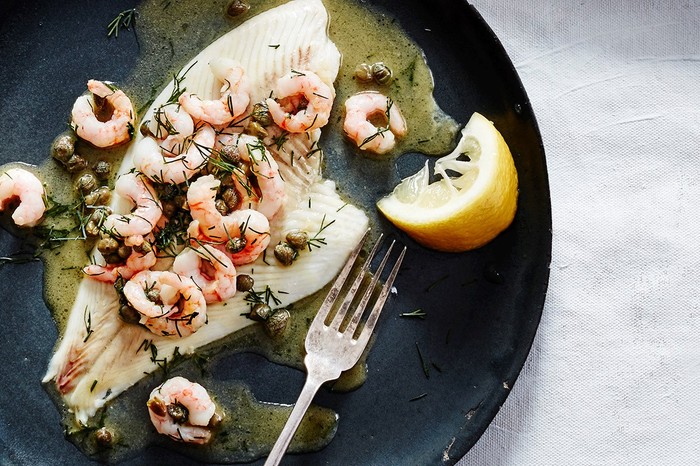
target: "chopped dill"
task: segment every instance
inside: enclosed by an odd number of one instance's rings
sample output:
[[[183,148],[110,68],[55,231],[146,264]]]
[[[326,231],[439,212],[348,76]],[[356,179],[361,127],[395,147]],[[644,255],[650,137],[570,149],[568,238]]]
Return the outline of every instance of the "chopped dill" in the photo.
[[[325,237],[320,236],[326,228],[335,223],[335,219],[327,223],[326,222],[326,215],[324,214],[318,231],[308,240],[307,244],[309,251],[312,251],[312,247],[319,248],[322,246],[327,244]]]
[[[121,12],[111,21],[107,27],[107,36],[117,38],[120,30],[122,29],[129,30],[132,25],[135,25],[135,20],[137,15],[136,8],[131,8],[133,9],[128,9]]]
[[[418,354],[422,368],[426,378],[430,379],[430,369],[425,360],[417,341],[416,343],[415,343],[415,344]]]
[[[424,319],[427,314],[426,312],[421,309],[417,309],[415,310],[410,312],[404,313],[399,314],[400,317],[414,317],[422,319]]]

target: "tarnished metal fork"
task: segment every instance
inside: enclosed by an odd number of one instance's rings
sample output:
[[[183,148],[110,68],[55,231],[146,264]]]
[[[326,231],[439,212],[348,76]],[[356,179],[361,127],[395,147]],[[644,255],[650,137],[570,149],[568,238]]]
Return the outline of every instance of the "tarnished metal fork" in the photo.
[[[394,281],[406,251],[404,246],[391,270],[359,335],[354,335],[373,293],[380,276],[388,260],[394,245],[393,240],[384,256],[359,302],[353,311],[346,328],[341,333],[340,328],[356,295],[369,271],[372,260],[380,247],[382,237],[377,241],[347,293],[329,326],[324,323],[339,296],[367,237],[367,232],[351,254],[321,306],[309,329],[305,343],[307,355],[304,360],[307,371],[307,378],[300,395],[279,437],[266,461],[265,466],[278,465],[286,451],[303,417],[320,386],[327,381],[337,379],[343,371],[348,370],[356,364],[366,347]]]

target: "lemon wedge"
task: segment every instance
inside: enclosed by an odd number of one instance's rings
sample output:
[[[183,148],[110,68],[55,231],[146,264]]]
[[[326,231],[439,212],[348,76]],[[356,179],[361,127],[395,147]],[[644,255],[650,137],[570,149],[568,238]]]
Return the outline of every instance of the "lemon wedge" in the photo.
[[[463,130],[461,139],[454,151],[435,162],[435,181],[431,183],[428,163],[417,173],[402,180],[390,195],[381,199],[377,204],[380,211],[394,224],[422,245],[437,250],[449,252],[459,252],[481,247],[493,239],[511,224],[517,207],[518,179],[511,153],[501,134],[487,118],[475,112]]]

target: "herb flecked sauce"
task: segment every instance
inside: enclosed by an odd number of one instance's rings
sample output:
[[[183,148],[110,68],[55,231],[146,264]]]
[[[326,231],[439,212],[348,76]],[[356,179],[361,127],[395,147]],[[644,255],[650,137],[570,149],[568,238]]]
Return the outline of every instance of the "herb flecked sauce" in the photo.
[[[106,461],[117,461],[133,455],[150,444],[163,445],[202,461],[221,462],[251,461],[269,452],[291,411],[291,406],[259,402],[243,383],[215,378],[210,371],[224,355],[244,351],[259,353],[275,363],[303,369],[303,343],[308,327],[329,286],[317,294],[293,304],[290,326],[282,338],[270,339],[259,324],[252,325],[210,346],[197,350],[196,355],[168,362],[166,369],[158,369],[107,405],[86,427],[75,428],[69,413],[64,412],[67,436],[89,456]],[[444,154],[452,149],[458,128],[456,123],[438,108],[432,97],[432,76],[421,51],[405,34],[391,17],[367,9],[347,0],[323,0],[331,18],[329,34],[343,55],[340,71],[335,84],[337,95],[331,119],[320,142],[326,155],[324,177],[337,181],[340,190],[349,202],[365,208],[373,226],[378,224],[374,201],[354,185],[341,183],[343,172],[363,177],[367,164],[379,176],[384,177],[393,170],[396,156],[411,151],[432,155]],[[242,22],[285,1],[277,0],[251,1],[251,10],[235,19],[225,16],[226,1],[186,2],[148,0],[137,8],[136,32],[140,45],[139,58],[129,80],[119,84],[132,99],[135,108],[146,108],[167,82],[193,56],[217,38]],[[208,446],[196,446],[179,444],[157,434],[151,426],[145,406],[151,389],[173,375],[181,375],[197,381],[207,388],[224,414],[224,420]],[[376,90],[388,94],[400,108],[408,124],[409,132],[392,153],[381,156],[363,154],[342,136],[342,102],[351,95],[362,90]],[[60,247],[44,251],[45,275],[44,297],[61,332],[64,328],[93,242],[89,241],[63,241]],[[298,452],[319,450],[331,441],[336,430],[338,416],[331,409],[312,406],[289,449]],[[48,193],[57,202],[68,204],[75,202],[72,186],[77,176],[71,177],[50,158],[44,165],[32,170],[46,183]],[[382,61],[393,70],[393,81],[387,86],[360,83],[353,78],[357,64]],[[362,385],[367,372],[365,358],[330,386],[334,390],[350,391]],[[126,149],[97,150],[79,142],[76,150],[92,164],[99,159],[111,160],[116,168]],[[113,432],[116,440],[110,449],[101,449],[96,446],[94,432],[103,425]],[[61,407],[60,398],[50,382],[46,387]]]

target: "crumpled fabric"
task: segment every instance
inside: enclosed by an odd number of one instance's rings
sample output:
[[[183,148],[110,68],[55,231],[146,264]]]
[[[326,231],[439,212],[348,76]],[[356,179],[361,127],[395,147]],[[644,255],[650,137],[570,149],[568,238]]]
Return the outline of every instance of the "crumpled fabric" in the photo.
[[[471,0],[504,45],[518,72],[535,110],[544,142],[552,197],[553,243],[550,284],[542,319],[530,356],[507,401],[483,436],[457,465],[700,465],[700,293],[697,279],[700,257],[700,1],[651,1]]]

